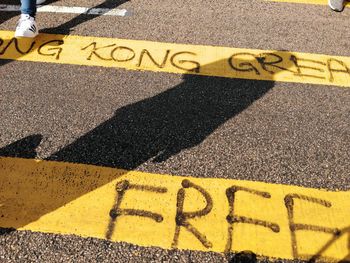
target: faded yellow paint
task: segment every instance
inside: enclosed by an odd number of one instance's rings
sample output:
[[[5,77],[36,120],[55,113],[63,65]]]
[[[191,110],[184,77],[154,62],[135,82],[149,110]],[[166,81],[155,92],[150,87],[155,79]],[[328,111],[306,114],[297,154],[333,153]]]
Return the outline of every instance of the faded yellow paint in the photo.
[[[305,4],[322,5],[328,5],[328,0],[266,0],[264,1],[275,2],[283,2],[290,3]],[[346,7],[350,7],[350,2],[346,2],[345,0],[345,5]]]
[[[193,74],[233,78],[320,84],[325,85],[334,85],[346,87],[350,87],[350,57],[345,57],[295,52],[248,49],[197,45],[190,45],[133,40],[106,38],[41,34],[34,40],[23,39],[15,40],[11,31],[0,31],[0,59],[6,59],[41,62],[122,68],[133,70],[146,70],[160,72],[166,72],[182,74]]]
[[[86,165],[13,158],[0,158],[0,226],[41,232],[79,235],[84,237],[109,238],[114,241],[123,241],[143,246],[156,246],[168,249],[172,248],[221,252],[250,250],[261,256],[286,259],[299,258],[308,258],[317,255],[330,259],[342,259],[349,254],[348,244],[350,209],[350,192],[334,192],[323,190],[258,182],[210,178],[196,178],[155,174]],[[184,190],[184,212],[202,211],[207,205],[208,210],[200,216],[183,220],[189,223],[200,233],[206,242],[202,242],[184,227],[180,226],[178,243],[174,242],[177,208],[180,207],[177,196]],[[113,224],[110,212],[116,202],[118,184],[119,198],[123,188],[125,194],[119,205],[119,209],[135,209],[159,214],[163,219],[157,221],[148,217],[121,214]],[[232,243],[227,250],[229,240],[228,236],[230,203],[227,196],[233,196],[227,189],[236,189],[234,197],[234,215],[238,221],[246,218],[245,222],[233,223]],[[304,230],[295,230],[295,247],[293,251],[293,233],[290,229],[291,217],[287,215],[291,204],[293,209],[294,224],[304,224]],[[310,225],[339,230],[333,234],[316,231]],[[120,187],[125,180],[129,182],[129,189]],[[253,219],[261,221],[252,225]],[[208,205],[208,200],[212,201],[212,206]]]

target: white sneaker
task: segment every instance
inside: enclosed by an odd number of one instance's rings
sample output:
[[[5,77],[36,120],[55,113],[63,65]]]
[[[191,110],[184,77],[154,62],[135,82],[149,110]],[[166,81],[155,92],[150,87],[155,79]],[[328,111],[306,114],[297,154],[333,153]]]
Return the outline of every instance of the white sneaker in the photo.
[[[20,18],[17,24],[15,35],[15,37],[26,37],[33,38],[38,35],[38,29],[34,18],[26,14],[21,14]]]
[[[36,0],[36,4],[39,5],[43,4],[46,0]]]
[[[331,9],[335,11],[341,12],[343,10],[344,6],[344,0],[328,0],[328,4]]]

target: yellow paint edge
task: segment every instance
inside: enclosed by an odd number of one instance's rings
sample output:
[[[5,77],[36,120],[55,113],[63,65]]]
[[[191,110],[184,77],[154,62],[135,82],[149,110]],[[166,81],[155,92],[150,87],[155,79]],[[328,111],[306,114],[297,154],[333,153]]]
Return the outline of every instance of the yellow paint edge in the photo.
[[[264,1],[273,2],[282,2],[289,3],[304,4],[321,5],[328,5],[328,1],[326,0],[266,0]],[[345,7],[350,7],[350,3],[349,2],[345,2]]]
[[[350,202],[350,191],[330,191],[294,186],[228,179],[187,177],[156,174],[79,164],[12,158],[0,158],[0,227],[51,233],[67,234],[126,242],[142,246],[155,246],[167,249],[185,249],[201,251],[213,251],[221,253],[244,251],[248,250],[264,257],[290,259],[309,259],[316,256],[323,258],[342,260],[348,253],[347,235],[349,234]]]
[[[190,74],[219,77],[274,81],[328,85],[350,87],[350,57],[294,52],[235,48],[214,46],[194,45],[167,43],[147,41],[93,37],[41,34],[34,40],[23,39],[15,40],[11,31],[0,31],[0,59],[4,59],[77,65],[122,68],[129,70],[144,70],[158,72],[166,72],[180,74]]]

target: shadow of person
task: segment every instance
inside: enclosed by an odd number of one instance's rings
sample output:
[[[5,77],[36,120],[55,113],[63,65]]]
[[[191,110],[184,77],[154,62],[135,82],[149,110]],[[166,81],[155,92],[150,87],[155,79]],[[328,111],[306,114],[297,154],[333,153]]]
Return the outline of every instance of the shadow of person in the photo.
[[[19,18],[19,13],[17,12],[1,12],[0,10],[1,15],[0,16],[0,24],[2,24],[4,23],[8,20],[13,19],[11,18],[18,16]]]
[[[55,169],[50,173],[50,182],[46,180],[45,163],[53,164],[52,162],[40,162],[40,174],[35,174],[35,170],[28,172],[22,172],[16,178],[9,176],[4,171],[1,175],[0,188],[6,188],[6,191],[1,191],[2,199],[0,226],[10,228],[19,228],[37,220],[41,217],[94,190],[116,179],[128,171],[115,169],[110,175],[98,175],[94,172],[85,178],[83,174],[68,172],[77,169],[65,162],[129,169],[135,169],[142,164],[150,160],[154,162],[162,162],[184,150],[198,145],[223,124],[247,108],[274,87],[274,81],[263,81],[205,76],[185,74],[182,83],[166,91],[154,96],[117,109],[114,116],[69,145],[48,157],[45,161],[60,161],[54,163]],[[227,66],[228,60],[222,60],[201,66],[201,72],[220,71],[222,67]],[[249,65],[259,66],[257,59],[249,60],[235,60],[235,64],[245,68]],[[6,156],[25,156],[18,153],[15,147],[4,147],[0,152],[6,152]],[[23,185],[22,190],[10,191],[7,180],[11,181],[11,185]],[[11,169],[23,169],[13,160],[11,164]],[[35,194],[35,199],[26,197]],[[31,144],[34,149],[37,144]],[[275,75],[271,75],[271,80],[279,71]],[[4,161],[2,166],[7,165]],[[11,170],[13,175],[16,171]],[[34,152],[29,150],[25,152]]]
[[[186,74],[182,83],[160,94],[126,106],[117,110],[113,117],[71,144],[65,147],[48,158],[50,160],[90,164],[112,167],[116,167],[131,170],[150,160],[154,162],[162,162],[184,150],[197,146],[221,125],[241,112],[261,97],[273,87],[273,82],[193,75]],[[219,61],[209,65],[202,66],[203,72],[207,68],[217,68],[227,61]],[[250,63],[257,64],[257,61],[242,61],[241,63]]]
[[[256,263],[257,261],[257,257],[253,252],[249,251],[241,251],[243,252],[236,253],[229,261],[229,263]]]
[[[0,156],[5,157],[31,158],[33,159],[37,156],[36,149],[39,145],[40,144],[42,139],[42,135],[37,134],[39,135],[33,135],[26,137],[11,144],[5,147],[0,149]]]

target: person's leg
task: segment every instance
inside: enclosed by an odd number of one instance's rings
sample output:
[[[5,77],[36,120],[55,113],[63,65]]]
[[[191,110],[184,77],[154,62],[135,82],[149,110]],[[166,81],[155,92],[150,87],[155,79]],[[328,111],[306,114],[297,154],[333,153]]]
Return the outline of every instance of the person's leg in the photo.
[[[331,9],[335,11],[341,12],[344,8],[345,0],[328,0],[328,4]]]
[[[36,13],[36,0],[21,0],[21,13],[24,14],[30,15],[31,17],[35,17]]]
[[[17,24],[15,35],[15,37],[28,37],[32,38],[38,35],[38,29],[35,21],[36,9],[36,0],[21,0],[21,16]]]

